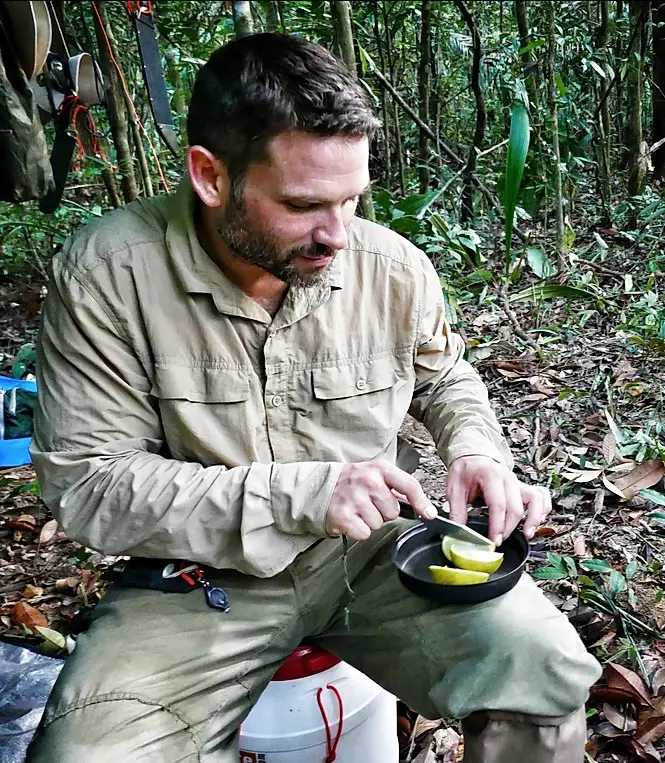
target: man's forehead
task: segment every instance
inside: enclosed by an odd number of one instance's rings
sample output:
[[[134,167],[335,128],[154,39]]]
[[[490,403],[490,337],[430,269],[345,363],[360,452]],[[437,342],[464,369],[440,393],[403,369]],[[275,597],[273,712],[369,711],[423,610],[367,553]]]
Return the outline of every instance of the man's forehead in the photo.
[[[323,191],[349,187],[353,194],[362,191],[369,181],[368,166],[368,142],[366,137],[344,136],[321,136],[295,132],[278,134],[270,143],[265,168],[271,179],[271,183],[279,186],[282,192],[294,195],[305,195],[316,189]]]

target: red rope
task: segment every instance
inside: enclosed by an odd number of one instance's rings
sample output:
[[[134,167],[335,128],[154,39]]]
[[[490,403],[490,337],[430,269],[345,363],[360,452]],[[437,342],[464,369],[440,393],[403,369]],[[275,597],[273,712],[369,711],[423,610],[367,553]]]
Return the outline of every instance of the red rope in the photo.
[[[139,116],[132,98],[130,94],[122,71],[116,59],[113,54],[111,44],[95,0],[92,0],[92,7],[105,40],[109,56],[116,69],[128,103],[130,105],[138,126],[145,136],[149,145],[163,184],[165,190],[168,194],[170,190],[159,160],[159,159],[149,135]]]
[[[337,749],[343,728],[343,723],[344,711],[342,698],[340,693],[334,685],[328,684],[326,688],[332,691],[336,696],[339,706],[339,723],[337,733],[334,742],[332,740],[331,727],[321,698],[323,692],[323,688],[317,689],[317,701],[324,723],[326,735],[327,753],[325,763],[334,763],[337,755]]]

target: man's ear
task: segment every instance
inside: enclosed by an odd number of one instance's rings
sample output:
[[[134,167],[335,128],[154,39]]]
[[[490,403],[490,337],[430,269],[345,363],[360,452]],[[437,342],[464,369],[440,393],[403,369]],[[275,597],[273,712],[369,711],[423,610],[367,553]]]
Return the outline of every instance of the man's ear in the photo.
[[[209,207],[216,207],[223,206],[227,200],[230,188],[229,178],[225,165],[208,150],[202,146],[196,145],[188,149],[186,157],[186,166],[193,189],[203,203]]]

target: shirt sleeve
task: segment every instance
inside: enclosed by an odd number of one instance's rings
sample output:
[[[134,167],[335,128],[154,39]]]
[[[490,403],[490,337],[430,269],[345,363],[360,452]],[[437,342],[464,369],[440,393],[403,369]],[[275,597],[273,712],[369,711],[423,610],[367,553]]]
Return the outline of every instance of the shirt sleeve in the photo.
[[[70,538],[106,554],[185,559],[221,568],[230,568],[260,577],[269,577],[281,571],[302,551],[325,534],[325,513],[342,467],[341,463],[256,463],[231,469],[175,460],[164,455],[166,448],[156,399],[150,395],[151,383],[142,361],[123,335],[112,315],[83,280],[55,260],[40,325],[37,368],[38,396],[31,453],[45,502]]]
[[[423,255],[424,283],[419,330],[415,350],[415,388],[410,413],[426,427],[434,439],[439,455],[447,466],[459,457],[475,455],[486,456],[513,468],[513,457],[502,433],[501,427],[490,405],[487,389],[475,369],[463,358],[464,345],[460,336],[454,333],[446,319],[444,301],[439,278],[431,262]]]

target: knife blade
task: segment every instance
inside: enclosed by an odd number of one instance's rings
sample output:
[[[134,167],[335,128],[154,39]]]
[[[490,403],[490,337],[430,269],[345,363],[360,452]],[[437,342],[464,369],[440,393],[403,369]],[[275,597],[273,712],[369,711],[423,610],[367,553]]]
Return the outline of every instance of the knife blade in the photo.
[[[447,535],[452,537],[459,541],[471,543],[487,548],[491,548],[493,544],[492,541],[474,530],[462,524],[457,523],[440,515],[432,519],[427,519],[421,518],[422,523],[433,531],[442,535]]]

